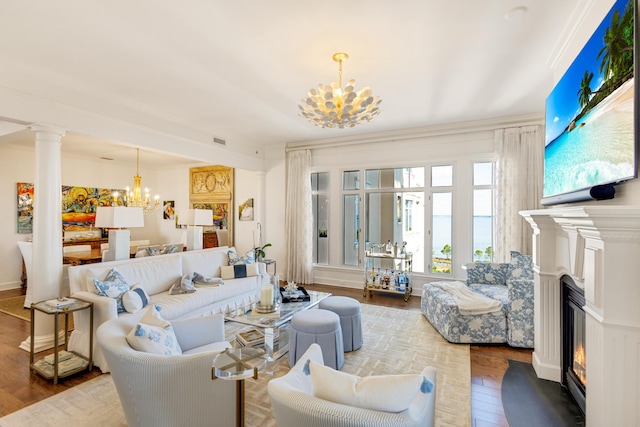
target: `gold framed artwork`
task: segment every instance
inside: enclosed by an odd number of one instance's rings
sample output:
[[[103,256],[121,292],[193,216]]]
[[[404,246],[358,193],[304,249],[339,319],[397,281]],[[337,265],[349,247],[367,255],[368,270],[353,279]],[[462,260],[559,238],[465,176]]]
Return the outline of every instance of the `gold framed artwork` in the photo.
[[[228,229],[228,245],[233,246],[234,198],[233,190],[234,188],[234,169],[226,166],[207,166],[205,167],[190,168],[190,203],[192,208],[199,209],[211,209],[213,212],[213,226],[204,228],[205,232],[220,229]]]

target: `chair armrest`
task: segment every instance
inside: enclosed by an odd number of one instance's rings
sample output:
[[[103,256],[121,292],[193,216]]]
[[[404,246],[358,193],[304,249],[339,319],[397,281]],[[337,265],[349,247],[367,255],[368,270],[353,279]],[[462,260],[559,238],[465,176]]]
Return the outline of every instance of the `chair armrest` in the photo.
[[[116,299],[102,296],[91,292],[83,291],[72,293],[71,297],[81,300],[94,303],[94,330],[101,324],[108,320],[117,318],[118,316]],[[87,320],[88,318],[88,311],[84,310],[78,312],[74,312],[74,316],[75,328],[82,327],[82,320],[78,323],[75,316],[78,314],[82,315],[82,314],[87,313]],[[88,327],[88,320],[86,324]]]
[[[510,345],[518,347],[532,348],[534,343],[534,281],[525,279],[513,279],[507,281],[509,306],[507,307],[508,341]]]
[[[467,276],[467,285],[477,284],[505,285],[510,265],[509,263],[495,263],[475,262],[466,264]]]
[[[225,341],[224,318],[220,313],[215,315],[175,320],[171,321],[175,333],[179,344],[183,351],[189,350],[201,346],[212,343]]]

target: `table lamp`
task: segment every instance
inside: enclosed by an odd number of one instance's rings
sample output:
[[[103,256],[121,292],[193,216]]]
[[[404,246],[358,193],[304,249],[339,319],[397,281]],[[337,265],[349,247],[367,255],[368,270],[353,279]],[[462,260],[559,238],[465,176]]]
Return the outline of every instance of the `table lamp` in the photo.
[[[139,208],[125,207],[121,206],[115,207],[109,207],[101,206],[97,208],[95,224],[96,227],[109,229],[109,247],[106,254],[103,257],[103,261],[112,261],[130,258],[130,231],[121,228],[144,227],[144,222],[143,209]]]
[[[209,209],[188,209],[180,212],[178,218],[178,224],[183,225],[187,225],[187,250],[198,250],[203,248],[203,225],[213,225],[213,211]]]

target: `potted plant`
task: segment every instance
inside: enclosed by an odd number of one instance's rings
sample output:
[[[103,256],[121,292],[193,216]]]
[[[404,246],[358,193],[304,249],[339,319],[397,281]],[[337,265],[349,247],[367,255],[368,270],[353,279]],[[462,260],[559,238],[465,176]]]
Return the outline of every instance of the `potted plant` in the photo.
[[[255,247],[254,250],[254,254],[256,261],[262,261],[266,255],[265,252],[265,248],[273,246],[269,243],[268,243],[261,246]]]

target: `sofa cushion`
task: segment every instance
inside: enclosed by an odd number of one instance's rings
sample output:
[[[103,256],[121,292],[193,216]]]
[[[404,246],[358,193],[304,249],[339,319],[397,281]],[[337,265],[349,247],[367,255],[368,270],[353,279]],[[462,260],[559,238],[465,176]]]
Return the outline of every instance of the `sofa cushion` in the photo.
[[[181,258],[179,254],[164,255],[126,260],[126,262],[119,261],[104,263],[104,266],[98,264],[93,268],[85,270],[85,279],[87,282],[86,290],[92,289],[89,285],[96,278],[102,279],[111,270],[115,264],[119,272],[130,285],[138,285],[143,288],[150,296],[168,290],[175,281],[182,276],[182,265]]]
[[[257,277],[249,277],[247,278],[227,280],[223,286],[198,286],[197,292],[188,294],[170,295],[168,291],[151,296],[151,303],[161,306],[163,317],[167,319],[175,319],[197,310],[203,307],[213,304],[218,304],[220,309],[224,309],[223,301],[245,293],[249,294],[257,292],[259,282]]]
[[[129,291],[129,285],[121,274],[114,268],[109,272],[104,280],[93,279],[94,286],[98,294],[102,296],[112,298],[116,300],[117,310],[119,314],[125,311],[123,304],[122,297],[125,292]]]
[[[226,265],[227,265],[226,248],[212,248],[196,251],[188,251],[181,254],[182,266],[183,273],[189,273],[196,272],[200,274],[204,277],[220,277],[220,267]]]
[[[237,264],[226,266],[221,266],[221,278],[224,280],[256,276],[258,275],[258,267],[255,263],[253,264]]]
[[[421,374],[384,375],[361,377],[339,371],[310,360],[304,369],[305,373],[310,372],[313,395],[321,399],[350,406],[388,412],[402,412],[409,407],[419,392],[428,393],[432,391],[434,384]]]

